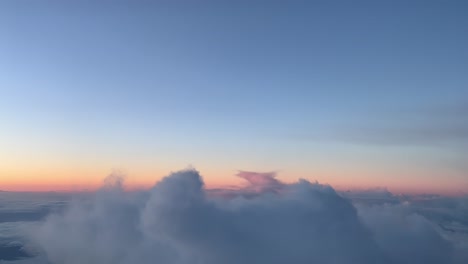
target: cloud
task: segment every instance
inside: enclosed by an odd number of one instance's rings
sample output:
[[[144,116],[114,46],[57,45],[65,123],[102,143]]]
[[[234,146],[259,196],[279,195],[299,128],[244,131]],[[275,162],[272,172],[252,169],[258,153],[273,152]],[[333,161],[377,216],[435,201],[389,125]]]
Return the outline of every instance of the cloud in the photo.
[[[466,144],[468,141],[468,120],[466,117],[468,113],[468,102],[461,102],[450,105],[435,105],[421,109],[411,111],[401,112],[391,117],[384,117],[385,122],[375,122],[372,127],[361,126],[361,129],[356,128],[349,136],[357,141],[381,144],[404,144],[427,145],[454,143],[462,143]]]
[[[1,244],[0,242],[0,264],[2,260],[16,260],[30,257],[30,255],[26,252],[25,251],[21,243],[11,243]]]
[[[57,193],[42,193],[20,192],[0,192],[0,224],[3,223],[23,221],[36,221],[42,219],[52,212],[61,210],[66,206],[67,200],[70,198],[66,195]]]
[[[363,221],[372,231],[375,237],[377,243],[391,259],[392,263],[424,263],[428,264],[447,263],[454,263],[455,253],[455,248],[450,242],[446,240],[438,233],[427,219],[410,211],[403,205],[386,205],[369,207],[358,206],[359,215]]]
[[[364,126],[357,128],[348,129],[347,135],[337,135],[344,139],[360,143],[380,144],[389,145],[420,145],[464,142],[468,142],[468,123],[449,123],[443,122],[421,123],[404,123],[390,122],[387,124],[374,124],[374,126]]]
[[[204,191],[210,196],[227,198],[242,197],[249,198],[263,194],[269,192],[277,193],[284,189],[285,184],[276,179],[276,172],[261,172],[243,171],[241,170],[235,175],[245,180],[246,184],[240,188],[238,187],[227,188],[209,189]]]
[[[464,149],[468,142],[468,102],[461,102],[450,105],[433,105],[429,107],[422,107],[415,109],[400,109],[396,111],[388,112],[377,111],[368,113],[363,119],[357,119],[350,123],[337,123],[319,131],[311,131],[293,136],[298,139],[318,141],[323,140],[327,140],[357,144],[372,145],[403,146],[449,146]]]
[[[389,191],[385,188],[372,188],[374,189],[358,190],[349,190],[340,192],[340,195],[349,199],[356,204],[374,205],[395,204],[400,204],[400,197],[395,196]]]
[[[246,171],[238,171],[237,176],[246,180],[250,184],[244,189],[251,189],[258,192],[262,192],[271,191],[275,192],[281,190],[285,185],[275,178],[277,173],[273,172],[267,172],[263,173]]]
[[[66,211],[52,215],[33,228],[26,229],[30,242],[29,247],[33,248],[38,256],[32,263],[68,264],[95,263],[103,264],[110,263],[227,264],[292,263],[296,264],[325,263],[457,263],[454,246],[437,233],[422,216],[411,214],[400,208],[374,207],[356,207],[347,199],[337,194],[332,187],[302,180],[292,184],[285,184],[278,181],[273,173],[240,172],[239,176],[250,182],[245,188],[237,190],[239,195],[226,196],[209,195],[199,173],[194,170],[183,170],[172,174],[157,183],[149,193],[130,193],[123,190],[120,178],[113,176],[106,181],[106,186],[89,199],[75,200]],[[256,195],[248,196],[243,194],[256,190]]]

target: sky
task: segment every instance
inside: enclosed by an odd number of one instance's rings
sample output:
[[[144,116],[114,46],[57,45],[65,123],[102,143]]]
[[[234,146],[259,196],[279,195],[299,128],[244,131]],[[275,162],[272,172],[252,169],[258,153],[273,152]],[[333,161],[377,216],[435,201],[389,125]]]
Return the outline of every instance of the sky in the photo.
[[[0,190],[79,190],[97,187],[108,173],[125,174],[130,186],[149,186],[169,172],[192,166],[201,172],[208,186],[235,185],[242,181],[235,176],[239,171],[276,172],[281,181],[290,182],[303,178],[331,185],[339,189],[384,187],[394,192],[467,194],[468,185],[468,4],[464,1],[241,1],[75,1],[18,1],[0,2]]]

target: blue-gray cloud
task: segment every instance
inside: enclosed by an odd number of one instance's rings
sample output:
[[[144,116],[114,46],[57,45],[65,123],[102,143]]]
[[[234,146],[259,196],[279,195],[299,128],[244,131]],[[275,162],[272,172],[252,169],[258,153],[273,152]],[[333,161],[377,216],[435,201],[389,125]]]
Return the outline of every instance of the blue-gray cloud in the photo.
[[[285,184],[274,178],[274,174],[268,173],[240,172],[240,176],[249,180],[249,184],[238,191],[238,196],[233,189],[228,197],[207,192],[199,173],[194,170],[184,170],[172,174],[161,181],[148,193],[125,193],[118,177],[107,181],[107,186],[95,194],[92,199],[83,199],[73,202],[65,212],[54,214],[36,226],[26,229],[30,242],[28,246],[39,256],[30,263],[72,264],[77,263],[176,263],[180,264],[241,263],[296,263],[465,263],[466,259],[456,245],[446,239],[422,216],[405,209],[404,204],[355,207],[349,200],[336,193],[332,187],[302,180],[292,184]],[[255,190],[255,195],[245,196],[251,191]]]
[[[336,123],[322,130],[298,135],[297,138],[307,140],[326,140],[339,141],[358,144],[385,145],[416,145],[445,146],[449,145],[457,147],[468,145],[468,103],[460,103],[449,106],[434,106],[421,109],[403,109],[389,113],[380,111],[366,113],[363,119],[355,118],[353,122],[345,123]]]

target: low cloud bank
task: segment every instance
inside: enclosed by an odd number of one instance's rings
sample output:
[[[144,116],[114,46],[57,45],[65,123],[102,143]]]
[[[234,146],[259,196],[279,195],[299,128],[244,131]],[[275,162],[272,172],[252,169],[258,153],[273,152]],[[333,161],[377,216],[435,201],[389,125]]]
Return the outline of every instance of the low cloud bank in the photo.
[[[105,180],[105,185],[92,199],[75,201],[62,213],[50,215],[47,219],[28,231],[30,246],[38,256],[32,262],[37,263],[68,264],[162,263],[173,264],[260,264],[361,263],[413,263],[464,263],[468,260],[455,245],[440,235],[430,222],[423,217],[405,209],[404,205],[354,206],[349,199],[344,198],[329,186],[301,180],[293,184],[285,184],[276,179],[273,173],[240,172],[239,176],[247,180],[249,185],[240,190],[221,191],[210,193],[205,190],[202,178],[196,170],[185,170],[173,173],[155,185],[149,193],[128,193],[123,191],[121,178],[113,176]]]

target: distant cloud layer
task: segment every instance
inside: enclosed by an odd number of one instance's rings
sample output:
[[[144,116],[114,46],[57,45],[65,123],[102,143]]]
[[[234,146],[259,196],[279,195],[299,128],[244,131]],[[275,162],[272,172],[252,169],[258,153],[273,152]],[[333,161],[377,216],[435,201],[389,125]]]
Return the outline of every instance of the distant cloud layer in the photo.
[[[359,118],[350,123],[337,123],[331,126],[329,130],[312,131],[308,133],[297,135],[294,137],[303,140],[328,140],[353,143],[357,144],[374,145],[417,146],[425,145],[430,146],[452,146],[464,148],[468,143],[468,102],[459,102],[452,105],[435,105],[413,109],[401,109],[391,112],[379,111],[373,112],[370,119],[360,120]]]
[[[239,172],[239,176],[250,183],[242,190],[230,190],[228,197],[222,192],[208,193],[198,172],[194,170],[185,170],[173,173],[154,186],[150,193],[127,193],[123,191],[121,179],[117,177],[108,178],[105,186],[90,200],[76,200],[65,212],[52,215],[36,226],[27,230],[32,248],[38,256],[31,263],[73,264],[142,263],[193,264],[260,264],[361,263],[425,263],[467,263],[468,259],[456,245],[442,237],[427,219],[408,210],[402,204],[392,205],[355,206],[347,199],[338,194],[329,186],[302,180],[293,184],[284,184],[277,180],[272,173]]]
[[[372,127],[362,127],[361,131],[356,131],[351,137],[358,141],[373,143],[388,144],[417,144],[426,145],[446,143],[461,143],[466,144],[468,141],[468,102],[456,103],[449,106],[434,106],[416,111],[402,112],[393,118],[382,118],[386,121]]]

